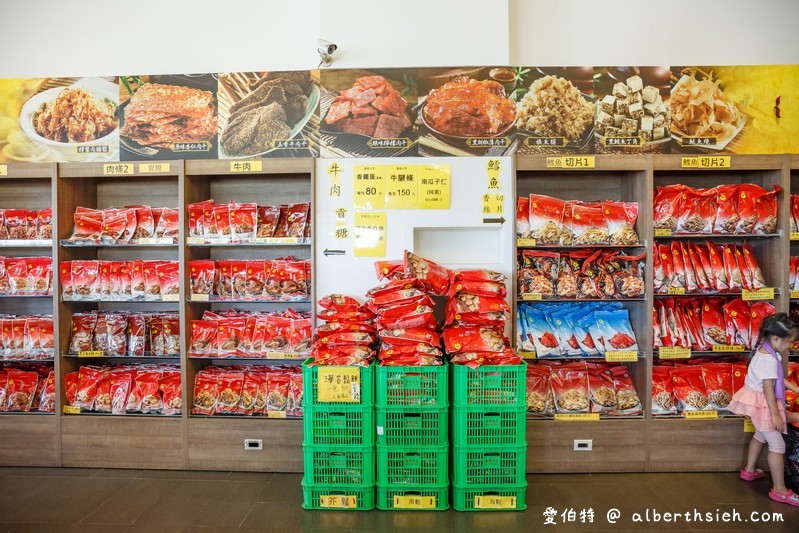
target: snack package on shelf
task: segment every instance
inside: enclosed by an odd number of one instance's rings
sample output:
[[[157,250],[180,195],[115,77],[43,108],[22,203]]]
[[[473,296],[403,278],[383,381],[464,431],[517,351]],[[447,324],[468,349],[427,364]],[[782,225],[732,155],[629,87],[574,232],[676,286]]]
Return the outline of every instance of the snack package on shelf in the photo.
[[[190,261],[188,265],[190,280],[190,300],[241,301],[303,301],[309,298],[311,288],[310,261],[296,259],[289,256],[270,260],[198,260]]]
[[[666,294],[673,290],[681,290],[689,294],[697,294],[722,292],[740,292],[744,290],[756,290],[766,287],[766,282],[759,264],[749,243],[733,244],[696,243],[687,241],[672,241],[668,243],[660,243],[656,245],[657,253],[655,260],[654,288],[656,293]]]
[[[181,322],[177,312],[90,311],[74,313],[72,317],[71,335],[67,353],[73,355],[94,351],[101,352],[104,356],[125,357],[176,357],[180,355]]]
[[[0,412],[46,412],[53,413],[55,408],[55,376],[52,365],[28,363],[2,363],[0,367]]]
[[[54,328],[52,315],[12,315],[0,314],[0,359],[9,360],[53,359],[54,355]]]
[[[152,239],[159,239],[156,243],[163,244],[177,243],[179,232],[179,211],[175,208],[154,208],[144,205],[129,205],[122,208],[97,209],[82,207],[78,207],[73,215],[73,231],[67,242],[90,245],[153,244]]]
[[[63,301],[177,301],[179,296],[179,266],[177,261],[138,260],[116,261],[79,260],[75,261],[62,261],[59,268],[61,283],[61,296]]]
[[[601,363],[547,361],[529,364],[527,374],[527,413],[538,416],[550,416],[557,414],[597,413],[608,416],[638,416],[643,414],[643,406],[638,395],[629,370],[625,365]]]
[[[187,205],[188,227],[187,237],[190,243],[259,243],[261,239],[279,238],[296,239],[305,243],[310,236],[310,202],[269,206],[252,203],[241,203],[215,204],[212,199],[202,202]]]
[[[674,347],[689,348],[696,351],[709,351],[714,346],[742,346],[746,349],[751,349],[757,344],[757,334],[763,319],[775,312],[775,307],[767,301],[759,301],[747,302],[740,298],[706,297],[685,299],[656,299],[654,306],[654,347]]]
[[[192,414],[210,416],[230,415],[247,416],[267,416],[271,418],[303,417],[303,398],[302,375],[297,367],[284,366],[232,365],[223,367],[217,366],[210,366],[203,369],[196,374],[193,391],[193,401]]]
[[[6,295],[17,296],[43,296],[52,294],[52,261],[50,257],[0,257],[0,296]]]
[[[734,393],[743,386],[747,367],[746,362],[736,362],[723,358],[698,358],[685,362],[661,362],[653,367],[652,388],[653,415],[657,416],[683,414],[689,411],[699,411],[712,410],[724,414],[729,414],[728,407]]]
[[[104,365],[100,366],[88,365],[81,366],[78,371],[65,374],[65,392],[68,404],[85,412],[95,412],[117,414],[135,413],[156,414],[168,416],[181,414],[183,405],[180,370],[178,365],[154,364],[141,365]]]
[[[640,243],[635,227],[638,214],[638,204],[633,202],[612,201],[594,202],[566,201],[539,194],[532,194],[528,197],[519,197],[517,201],[516,228],[517,239],[535,239],[536,245],[565,246],[585,246],[607,244],[618,246],[634,246]]]
[[[523,304],[518,307],[519,327],[516,344],[519,351],[537,354],[536,358],[588,357],[603,355],[608,351],[639,351],[637,340],[629,319],[629,312],[618,302],[583,302],[577,303]]]
[[[12,209],[0,209],[0,241],[7,240],[45,240],[52,239],[52,208],[48,208],[40,210]]]
[[[191,357],[279,359],[292,358],[303,359],[310,355],[312,343],[311,338],[312,326],[310,313],[289,309],[285,311],[266,313],[251,311],[206,311],[200,320],[192,320],[188,355]]]
[[[743,234],[772,235],[777,232],[777,194],[781,189],[776,185],[772,191],[767,191],[758,185],[747,183],[743,184],[721,185],[711,188],[694,188],[680,184],[658,187],[654,201],[654,223],[656,229],[670,230],[675,234]]]
[[[321,323],[315,330],[311,355],[316,365],[349,365],[368,366],[376,355],[377,333],[375,322],[375,313],[368,307],[352,297],[338,294],[332,294],[322,298],[317,302],[322,309],[316,316]]]

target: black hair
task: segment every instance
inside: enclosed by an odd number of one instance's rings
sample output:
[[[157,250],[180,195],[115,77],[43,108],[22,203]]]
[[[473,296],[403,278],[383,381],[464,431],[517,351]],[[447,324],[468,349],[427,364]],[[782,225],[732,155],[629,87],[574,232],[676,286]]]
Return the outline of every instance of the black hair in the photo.
[[[765,318],[762,322],[758,334],[758,339],[757,346],[761,345],[766,339],[769,334],[783,339],[795,336],[796,329],[799,329],[799,325],[784,312],[779,312]]]

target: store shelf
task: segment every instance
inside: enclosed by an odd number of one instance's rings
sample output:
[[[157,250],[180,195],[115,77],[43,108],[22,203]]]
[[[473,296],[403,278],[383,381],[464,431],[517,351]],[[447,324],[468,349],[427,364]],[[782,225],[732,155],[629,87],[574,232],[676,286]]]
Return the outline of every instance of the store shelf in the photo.
[[[136,249],[141,248],[151,248],[155,247],[174,248],[178,248],[178,244],[171,238],[166,239],[151,239],[146,242],[132,243],[119,243],[107,244],[83,241],[72,242],[67,239],[61,239],[60,246],[64,248],[123,248],[127,249],[132,248]],[[151,241],[158,241],[156,242],[149,242]]]
[[[538,358],[534,352],[521,351],[517,351],[518,355],[528,361],[578,361],[582,360],[605,361],[606,357],[602,355],[587,356],[583,355],[575,356],[566,356],[544,357]],[[620,361],[619,364],[644,361],[647,357],[645,352],[639,352],[636,361]]]
[[[289,300],[244,300],[224,298],[213,296],[207,299],[198,299],[190,298],[186,300],[189,303],[229,303],[266,304],[270,304],[274,305],[285,304],[308,304],[313,302],[309,299]]]
[[[75,359],[96,361],[98,360],[121,361],[127,361],[135,363],[146,362],[180,362],[180,355],[170,356],[111,356],[107,355],[91,356],[72,354],[64,354],[63,357],[69,359]]]
[[[0,299],[11,298],[23,298],[27,299],[32,298],[52,298],[52,294],[45,295],[37,294],[0,294]]]
[[[255,238],[247,241],[227,242],[194,242],[187,240],[186,247],[199,248],[236,247],[242,246],[247,247],[285,247],[289,246],[308,247],[311,245],[311,238]]]
[[[567,298],[555,298],[527,299],[526,300],[523,295],[518,298],[517,303],[536,303],[559,302],[622,302],[645,301],[645,298],[608,298],[604,299],[594,298],[589,299]]]
[[[28,412],[20,411],[4,411],[0,413],[0,417],[28,416],[55,416],[55,413],[36,411],[26,411]]]
[[[522,244],[517,242],[517,249],[535,249],[558,250],[571,250],[602,249],[641,249],[646,247],[646,244],[628,245],[611,245],[607,244],[587,245],[532,245]]]
[[[655,240],[692,240],[696,239],[701,240],[742,240],[765,239],[781,238],[783,234],[781,231],[776,233],[763,235],[757,234],[675,234],[667,236],[661,236],[655,235]]]
[[[654,294],[654,298],[678,298],[689,297],[693,298],[700,297],[742,297],[744,292],[704,292],[702,293],[688,293],[674,294],[658,293]],[[774,293],[775,297],[780,295],[780,288],[774,288]]]
[[[54,467],[60,465],[58,422],[58,417],[47,413],[8,413],[7,416],[0,416],[0,466],[23,466]]]
[[[0,240],[0,248],[51,248],[53,243],[51,239],[33,240],[7,239],[9,240]]]
[[[171,415],[167,415],[155,413],[132,413],[118,414],[103,412],[83,411],[79,414],[73,414],[65,415],[63,416],[71,418],[76,417],[102,417],[125,418],[148,418],[171,419],[181,419],[181,414]]]
[[[601,421],[612,421],[635,420],[645,420],[645,414],[637,415],[622,415],[616,416],[612,415],[600,414],[599,419]],[[543,422],[548,421],[561,423],[555,419],[553,415],[547,415],[545,416],[528,413],[526,417],[527,421]]]
[[[214,361],[245,363],[273,363],[298,362],[300,363],[306,360],[310,356],[303,356],[289,357],[287,353],[285,357],[222,357],[212,356],[208,357],[200,356],[189,356],[188,360],[207,361],[215,362]]]
[[[193,414],[189,417],[192,419],[212,419],[235,420],[268,420],[272,421],[281,420],[301,420],[304,418],[300,416],[279,416],[257,415],[225,415],[221,414],[217,415],[197,415]]]
[[[109,299],[66,299],[60,298],[61,303],[111,303],[126,304],[131,303],[135,304],[146,303],[153,303],[157,304],[166,303],[172,303],[176,304],[179,303],[179,299],[169,299],[165,300],[161,299],[157,300],[148,300],[141,298],[121,300]]]
[[[36,359],[0,359],[0,364],[21,363],[53,363],[55,358],[38,358]]]

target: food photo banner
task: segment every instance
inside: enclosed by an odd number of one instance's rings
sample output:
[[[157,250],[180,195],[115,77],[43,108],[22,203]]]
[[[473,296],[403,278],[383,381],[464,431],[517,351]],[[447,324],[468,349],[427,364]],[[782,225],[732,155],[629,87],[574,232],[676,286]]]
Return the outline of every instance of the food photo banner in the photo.
[[[440,69],[364,69],[164,75],[130,75],[115,77],[0,79],[0,164],[36,162],[95,162],[288,157],[385,157],[506,156],[516,154],[544,154],[667,153],[724,155],[799,153],[799,65],[759,66],[660,66],[518,67],[498,66]]]

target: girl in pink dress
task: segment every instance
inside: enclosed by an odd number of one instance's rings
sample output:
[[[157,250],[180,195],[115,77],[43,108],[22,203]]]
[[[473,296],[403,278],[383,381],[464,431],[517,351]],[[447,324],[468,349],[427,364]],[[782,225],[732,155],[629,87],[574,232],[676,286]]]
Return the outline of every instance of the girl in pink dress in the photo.
[[[784,313],[777,313],[763,320],[758,337],[759,346],[755,349],[749,364],[744,386],[735,393],[729,407],[731,412],[750,418],[756,430],[748,448],[747,464],[740,472],[740,478],[749,481],[764,477],[763,471],[754,467],[766,442],[769,449],[767,459],[771,474],[773,486],[769,493],[769,498],[775,501],[799,507],[799,497],[785,486],[784,477],[784,464],[785,442],[782,435],[786,430],[785,397],[784,373],[781,354],[787,354],[791,343],[794,339],[796,324]]]

